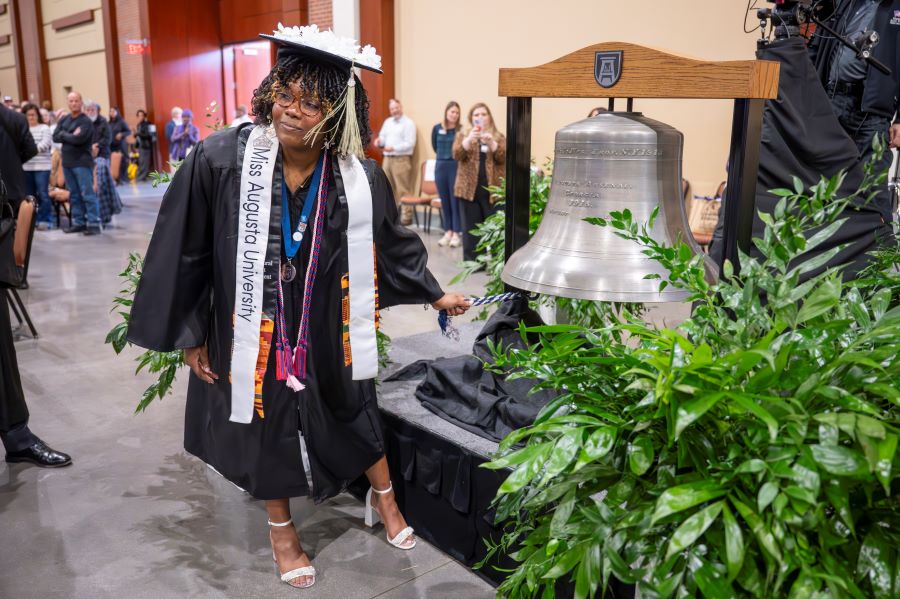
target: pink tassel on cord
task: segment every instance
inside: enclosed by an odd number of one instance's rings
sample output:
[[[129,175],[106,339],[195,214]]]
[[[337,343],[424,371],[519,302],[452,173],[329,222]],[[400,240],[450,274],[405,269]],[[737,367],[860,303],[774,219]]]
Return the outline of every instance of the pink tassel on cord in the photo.
[[[298,392],[304,390],[305,386],[293,375],[287,377],[286,385],[293,390]]]
[[[306,378],[306,346],[301,342],[294,350],[293,361],[293,370],[301,380]]]
[[[279,347],[276,351],[276,380],[285,381],[290,374],[288,371],[289,363],[285,355],[285,350]]]

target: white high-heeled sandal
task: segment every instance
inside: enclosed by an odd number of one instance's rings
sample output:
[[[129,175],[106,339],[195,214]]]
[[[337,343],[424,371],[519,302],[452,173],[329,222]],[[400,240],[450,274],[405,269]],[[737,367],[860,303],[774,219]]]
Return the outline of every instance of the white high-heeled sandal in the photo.
[[[315,583],[316,571],[313,566],[307,566],[294,569],[282,574],[280,572],[274,550],[274,544],[270,533],[270,542],[273,546],[273,560],[279,573],[281,580],[290,586],[302,589],[312,587]],[[297,585],[291,584],[291,581],[301,577],[311,577],[311,581],[307,584]],[[268,519],[268,524],[272,527],[284,527],[292,524],[292,518],[287,521],[282,523],[275,523]]]
[[[390,493],[393,489],[390,483],[388,488],[384,490],[377,490],[371,487],[367,493],[365,503],[364,517],[365,525],[370,528],[375,526],[379,521],[383,521],[379,512],[372,503],[372,492],[382,495]],[[416,538],[409,539],[415,531],[412,527],[407,526],[392,539],[385,528],[387,541],[393,546],[403,550],[408,550],[413,549],[416,545]],[[411,543],[406,542],[411,540]]]

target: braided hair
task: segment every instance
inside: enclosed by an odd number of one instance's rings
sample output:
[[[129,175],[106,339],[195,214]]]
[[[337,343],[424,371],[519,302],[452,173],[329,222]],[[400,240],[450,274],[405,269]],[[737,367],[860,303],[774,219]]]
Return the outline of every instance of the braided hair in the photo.
[[[298,84],[303,94],[309,95],[322,103],[326,116],[347,89],[348,71],[326,62],[314,62],[303,56],[287,56],[280,59],[254,92],[252,100],[252,109],[258,125],[268,125],[272,123],[272,111],[277,91],[285,88],[294,82]],[[358,76],[354,75],[356,83],[355,108],[363,147],[367,147],[371,139],[371,130],[369,124],[369,101]],[[332,135],[332,140],[340,140],[344,129],[343,119],[336,119],[337,127]]]

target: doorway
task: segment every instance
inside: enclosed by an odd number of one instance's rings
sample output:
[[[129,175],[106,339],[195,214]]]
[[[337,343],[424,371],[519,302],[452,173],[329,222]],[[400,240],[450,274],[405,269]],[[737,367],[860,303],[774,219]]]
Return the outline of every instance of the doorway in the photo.
[[[263,40],[229,45],[223,47],[223,63],[225,92],[224,111],[219,117],[223,123],[231,123],[234,118],[237,107],[243,105],[250,109],[253,92],[269,72],[273,64],[273,53],[270,41]]]

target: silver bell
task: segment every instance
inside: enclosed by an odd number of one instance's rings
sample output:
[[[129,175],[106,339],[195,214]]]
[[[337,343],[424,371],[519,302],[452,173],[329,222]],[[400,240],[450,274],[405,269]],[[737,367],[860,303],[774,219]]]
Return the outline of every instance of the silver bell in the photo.
[[[646,222],[657,204],[661,210],[650,233],[657,240],[671,244],[679,235],[697,252],[701,251],[690,234],[684,207],[681,170],[683,135],[673,127],[635,113],[605,113],[568,125],[557,132],[550,197],[541,223],[534,236],[509,259],[502,274],[503,281],[517,288],[538,293],[580,299],[623,302],[669,302],[685,300],[687,293],[669,286],[659,292],[659,280],[645,279],[647,274],[659,274],[664,280],[668,274],[660,265],[643,254],[639,244],[617,237],[611,227],[601,227],[584,222],[585,217],[608,217],[611,211],[630,210],[636,223]]]

